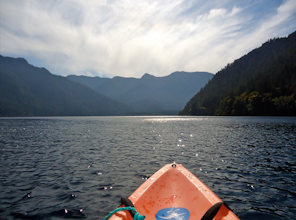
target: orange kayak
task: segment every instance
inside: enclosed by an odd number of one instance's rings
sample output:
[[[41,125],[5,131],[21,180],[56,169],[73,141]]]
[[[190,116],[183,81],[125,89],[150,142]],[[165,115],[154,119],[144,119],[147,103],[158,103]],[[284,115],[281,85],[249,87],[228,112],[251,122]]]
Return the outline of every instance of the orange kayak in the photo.
[[[196,219],[234,220],[239,219],[218,196],[214,194],[211,190],[194,175],[181,165],[173,163],[174,164],[167,164],[153,175],[138,188],[129,198],[127,202],[122,199],[124,204],[120,207],[135,205],[133,206],[140,215],[146,215],[145,220],[198,220]],[[112,220],[133,220],[132,211],[125,211],[127,210],[114,213],[109,219]]]

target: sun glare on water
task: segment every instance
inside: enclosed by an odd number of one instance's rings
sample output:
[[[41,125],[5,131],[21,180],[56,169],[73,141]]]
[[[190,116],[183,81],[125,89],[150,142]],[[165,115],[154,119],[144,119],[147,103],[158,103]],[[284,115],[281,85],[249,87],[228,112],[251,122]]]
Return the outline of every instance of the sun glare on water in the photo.
[[[160,117],[156,117],[143,119],[143,121],[159,122],[162,123],[174,121],[200,121],[209,120],[209,118],[207,117],[182,117],[184,116],[179,117],[169,116],[170,117],[166,116],[158,116]]]

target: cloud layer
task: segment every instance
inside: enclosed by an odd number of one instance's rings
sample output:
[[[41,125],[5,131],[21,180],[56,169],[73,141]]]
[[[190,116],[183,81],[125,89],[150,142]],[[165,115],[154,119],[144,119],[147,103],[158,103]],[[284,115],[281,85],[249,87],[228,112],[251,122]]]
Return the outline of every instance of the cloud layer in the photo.
[[[155,1],[149,0],[143,1],[121,0],[100,1],[92,0],[70,0],[48,1],[28,0],[24,1],[16,0],[0,0],[0,53],[7,56],[24,57],[33,65],[45,67],[55,74],[64,75],[72,74],[81,75],[140,77],[146,72],[156,76],[164,76],[176,71],[206,71],[215,73],[229,63],[259,46],[270,38],[286,36],[296,30],[296,1],[269,1],[265,0],[255,1],[215,0],[209,1],[195,0],[171,0]]]

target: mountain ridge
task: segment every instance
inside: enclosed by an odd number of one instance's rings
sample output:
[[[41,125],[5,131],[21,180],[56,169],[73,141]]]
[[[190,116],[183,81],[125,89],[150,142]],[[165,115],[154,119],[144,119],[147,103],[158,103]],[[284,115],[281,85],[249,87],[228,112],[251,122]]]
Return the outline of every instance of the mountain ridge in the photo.
[[[146,72],[141,78],[135,78],[131,77],[127,78],[119,76],[107,79],[105,78],[79,76],[71,75],[67,76],[68,79],[81,83],[115,100],[120,101],[132,106],[135,112],[143,111],[144,110],[142,106],[136,106],[135,103],[144,103],[144,100],[154,100],[151,104],[155,106],[154,113],[158,109],[162,109],[165,111],[180,111],[191,97],[213,77],[213,74],[206,72],[192,72],[176,71],[167,76],[157,77]],[[152,106],[147,106],[147,109],[153,110]],[[102,82],[104,78],[105,82]],[[159,103],[156,106],[155,103]]]
[[[111,99],[81,84],[73,82],[64,77],[51,74],[47,69],[32,66],[24,58],[18,58],[4,57],[0,55],[0,117],[9,116],[75,116],[98,115],[121,115],[131,111],[131,110],[127,105]]]

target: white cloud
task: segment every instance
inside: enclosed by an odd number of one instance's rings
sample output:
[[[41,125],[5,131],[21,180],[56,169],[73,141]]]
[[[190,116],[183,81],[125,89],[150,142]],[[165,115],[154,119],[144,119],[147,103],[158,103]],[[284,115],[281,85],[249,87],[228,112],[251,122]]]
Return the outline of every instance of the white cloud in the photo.
[[[191,1],[187,0],[147,1],[116,0],[112,1],[80,0],[44,1],[33,0],[21,1],[11,1],[0,0],[0,53],[42,61],[41,63],[53,73],[65,75],[69,74],[86,75],[114,75],[140,77],[146,72],[159,76],[167,75],[175,70],[216,72],[230,62],[272,37],[293,32],[296,26],[290,18],[295,18],[296,7],[294,0],[286,1],[272,14],[260,23],[255,25],[254,17],[247,5],[238,5],[238,1]]]
[[[296,1],[294,0],[288,0],[290,1],[286,1],[277,9],[277,13],[264,22],[263,22],[261,26],[257,32],[257,35],[260,34],[264,33],[265,37],[267,37],[271,34],[278,36],[277,33],[271,33],[275,31],[275,29],[282,32],[286,32],[289,27],[290,26],[285,24],[285,21],[287,21],[295,23],[296,7]],[[294,18],[292,17],[294,14]],[[283,27],[278,27],[281,26]]]
[[[219,17],[223,17],[225,16],[227,12],[226,9],[212,9],[209,13],[208,18],[211,19]]]

